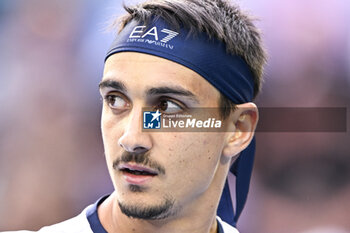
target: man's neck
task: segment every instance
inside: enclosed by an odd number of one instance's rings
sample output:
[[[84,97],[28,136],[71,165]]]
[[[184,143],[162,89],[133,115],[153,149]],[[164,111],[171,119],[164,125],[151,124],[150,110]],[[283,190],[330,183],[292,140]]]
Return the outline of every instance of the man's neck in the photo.
[[[193,214],[167,220],[143,220],[131,218],[128,217],[121,212],[118,204],[115,198],[115,194],[113,194],[105,200],[98,208],[98,215],[101,223],[108,233],[128,233],[132,232],[143,233],[161,233],[165,232],[170,233],[175,233],[179,232],[188,233],[196,232],[201,233],[217,233],[217,229],[218,229],[215,212],[214,211],[214,215],[209,213],[213,211],[207,211],[201,216],[195,213]]]

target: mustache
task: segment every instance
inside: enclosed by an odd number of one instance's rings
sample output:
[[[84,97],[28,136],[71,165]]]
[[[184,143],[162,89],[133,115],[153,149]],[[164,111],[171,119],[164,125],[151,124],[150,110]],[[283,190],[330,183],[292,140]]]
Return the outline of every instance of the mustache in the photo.
[[[135,164],[146,166],[159,172],[157,173],[165,175],[165,168],[157,162],[153,160],[150,158],[150,154],[148,151],[143,153],[137,153],[124,151],[121,157],[116,159],[113,163],[113,167],[116,171],[118,168],[118,167],[121,163],[125,163],[132,162],[137,163]]]

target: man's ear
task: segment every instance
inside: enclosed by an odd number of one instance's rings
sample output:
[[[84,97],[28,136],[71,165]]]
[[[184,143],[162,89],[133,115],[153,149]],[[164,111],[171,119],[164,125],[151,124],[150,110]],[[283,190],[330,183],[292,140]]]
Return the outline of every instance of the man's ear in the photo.
[[[239,153],[247,147],[250,143],[253,138],[254,134],[257,124],[259,116],[258,113],[258,109],[256,105],[252,102],[248,102],[243,104],[237,105],[235,110],[231,113],[228,119],[228,132],[226,138],[226,143],[223,149],[222,155],[229,157],[233,157]]]

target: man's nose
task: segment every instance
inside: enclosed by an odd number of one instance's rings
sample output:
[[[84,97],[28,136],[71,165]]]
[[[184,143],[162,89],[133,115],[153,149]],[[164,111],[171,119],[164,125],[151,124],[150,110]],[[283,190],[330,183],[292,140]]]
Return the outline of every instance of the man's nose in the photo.
[[[124,130],[122,135],[119,139],[118,142],[119,144],[125,151],[137,153],[143,153],[151,149],[152,145],[152,141],[150,135],[146,132],[142,132],[142,125],[143,125],[142,121],[143,113],[141,107],[140,109],[136,109],[134,108],[130,113],[128,119],[126,119],[126,123],[124,126]]]

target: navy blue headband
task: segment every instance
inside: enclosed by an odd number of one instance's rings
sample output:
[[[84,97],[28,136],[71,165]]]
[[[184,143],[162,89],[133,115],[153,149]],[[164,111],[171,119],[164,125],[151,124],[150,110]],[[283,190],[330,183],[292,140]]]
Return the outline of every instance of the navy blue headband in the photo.
[[[146,26],[134,20],[128,23],[124,29],[119,33],[113,42],[106,56],[105,61],[113,54],[121,52],[138,52],[158,56],[173,61],[189,68],[203,77],[234,103],[239,104],[252,101],[254,94],[254,84],[252,72],[247,64],[241,57],[232,55],[227,53],[225,44],[215,39],[211,39],[204,33],[199,33],[192,36],[184,27],[178,31],[174,31],[170,26],[161,19],[155,19]],[[225,221],[235,227],[239,216],[242,211],[247,198],[254,157],[255,143],[254,139],[247,149],[243,151],[230,170],[236,177],[236,211],[234,215],[234,212],[227,180],[222,194],[218,209],[218,215]]]

